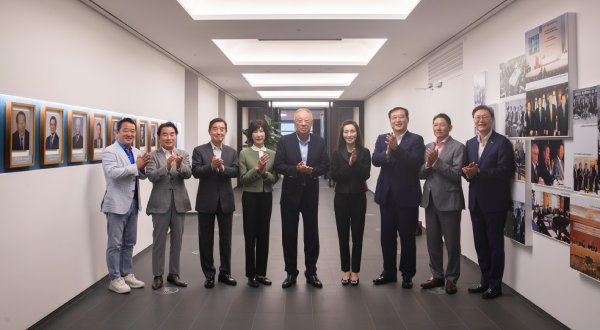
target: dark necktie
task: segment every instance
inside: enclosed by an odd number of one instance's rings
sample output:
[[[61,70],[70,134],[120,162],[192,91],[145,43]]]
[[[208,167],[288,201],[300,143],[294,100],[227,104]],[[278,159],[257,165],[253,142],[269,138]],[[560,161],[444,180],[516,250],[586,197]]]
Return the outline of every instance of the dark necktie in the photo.
[[[24,148],[23,137],[20,137],[20,142],[21,150],[25,150]]]
[[[53,142],[53,135],[51,135],[51,143],[50,144],[52,148]]]

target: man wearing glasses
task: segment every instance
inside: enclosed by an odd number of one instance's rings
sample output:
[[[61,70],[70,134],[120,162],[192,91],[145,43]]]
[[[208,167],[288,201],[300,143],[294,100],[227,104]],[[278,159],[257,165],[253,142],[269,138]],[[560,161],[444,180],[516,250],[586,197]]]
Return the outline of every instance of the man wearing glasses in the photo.
[[[511,201],[509,181],[514,172],[514,155],[512,151],[512,145],[508,139],[492,130],[494,122],[494,113],[489,107],[482,105],[475,107],[472,114],[476,128],[480,135],[467,141],[467,159],[468,165],[462,168],[463,175],[469,183],[469,208],[472,220],[474,241],[482,276],[479,285],[468,289],[469,293],[483,293],[483,299],[493,299],[502,295],[502,280],[505,262],[504,245],[504,229],[508,210],[511,209]]]

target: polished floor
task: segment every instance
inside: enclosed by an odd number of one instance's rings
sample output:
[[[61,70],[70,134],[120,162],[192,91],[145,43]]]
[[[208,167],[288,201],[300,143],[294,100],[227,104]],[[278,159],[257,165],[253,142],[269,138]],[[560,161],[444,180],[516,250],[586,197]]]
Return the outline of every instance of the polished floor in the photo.
[[[160,294],[152,290],[151,255],[148,249],[135,258],[133,271],[138,279],[146,282],[146,287],[122,295],[109,292],[107,279],[89,292],[40,325],[37,329],[240,329],[270,330],[275,329],[328,329],[472,329],[560,329],[555,324],[506,289],[502,298],[489,301],[483,300],[480,295],[467,293],[467,287],[478,283],[480,271],[468,261],[461,261],[461,275],[458,285],[458,293],[454,295],[420,289],[418,284],[430,277],[426,244],[424,235],[417,238],[418,261],[414,288],[410,290],[402,289],[399,282],[375,287],[371,281],[381,273],[382,259],[379,240],[379,208],[373,201],[373,194],[369,193],[360,285],[356,287],[341,285],[340,257],[333,208],[333,191],[323,180],[320,192],[319,226],[321,247],[317,273],[325,286],[320,290],[307,285],[301,273],[296,286],[285,290],[280,287],[285,275],[281,239],[281,228],[279,204],[279,189],[275,190],[271,234],[268,276],[275,284],[256,289],[248,287],[244,275],[244,242],[241,212],[241,189],[235,192],[237,210],[234,217],[232,251],[232,275],[239,283],[234,288],[217,282],[214,289],[203,288],[204,277],[199,263],[196,215],[187,215],[183,245],[181,278],[190,285],[172,294]],[[303,265],[302,242],[299,238],[299,266]],[[218,261],[218,239],[215,239],[215,260]],[[167,290],[175,287],[165,282]]]

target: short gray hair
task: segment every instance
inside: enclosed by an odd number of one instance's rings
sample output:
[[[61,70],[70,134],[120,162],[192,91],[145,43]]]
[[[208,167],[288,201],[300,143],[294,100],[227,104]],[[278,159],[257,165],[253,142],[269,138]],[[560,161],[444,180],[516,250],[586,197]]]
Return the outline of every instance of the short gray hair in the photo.
[[[298,112],[305,111],[309,113],[311,120],[313,120],[312,112],[309,109],[305,108],[301,108],[297,110],[296,111],[294,115],[294,121]]]

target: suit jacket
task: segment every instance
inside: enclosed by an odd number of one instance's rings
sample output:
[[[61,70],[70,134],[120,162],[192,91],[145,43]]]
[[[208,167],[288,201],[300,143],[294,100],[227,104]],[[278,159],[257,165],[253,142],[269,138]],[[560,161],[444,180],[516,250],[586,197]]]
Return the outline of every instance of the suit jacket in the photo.
[[[462,169],[465,165],[465,146],[451,137],[449,137],[442,151],[434,165],[426,170],[427,155],[424,156],[425,162],[420,168],[419,173],[419,178],[425,180],[423,189],[424,193],[421,200],[421,207],[426,208],[429,206],[430,198],[430,193],[436,208],[441,211],[452,211],[465,209],[465,204],[461,181]],[[434,149],[434,142],[427,144],[426,149]]]
[[[48,150],[54,150],[59,149],[60,143],[60,139],[58,135],[56,133],[53,140],[51,144],[51,135],[46,138],[46,142],[45,149]]]
[[[425,149],[423,138],[419,135],[406,131],[398,147],[391,155],[389,159],[386,158],[386,152],[387,148],[386,139],[387,134],[382,134],[377,138],[374,152],[372,158],[373,165],[381,168],[377,183],[375,195],[375,202],[380,205],[385,205],[388,191],[391,189],[397,206],[406,208],[411,207],[419,207],[422,196],[419,175],[419,170],[424,162],[423,156]]]
[[[538,136],[545,136],[544,132],[546,124],[546,112],[544,108],[540,107],[536,109],[536,119],[535,117],[537,132]],[[540,119],[540,115],[541,113],[541,117]]]
[[[479,165],[479,173],[470,179],[465,177],[469,183],[469,210],[474,212],[476,201],[483,213],[506,211],[510,209],[512,204],[510,192],[509,181],[514,172],[514,155],[512,151],[512,145],[507,138],[491,130],[491,135],[484,149],[480,158],[478,157],[479,147],[478,137],[474,137],[467,141],[467,164],[474,163]]]
[[[552,172],[554,177],[559,180],[564,180],[564,159],[562,160],[559,159],[558,156],[557,156],[553,164],[553,168]]]
[[[565,110],[562,105],[559,105],[557,111],[558,121],[558,125],[557,130],[561,131],[560,132],[560,136],[566,136],[568,132],[568,117],[566,112],[566,108]]]
[[[345,147],[343,149],[338,149],[333,152],[331,163],[331,171],[332,177],[335,182],[335,192],[348,194],[349,193],[363,193],[367,191],[366,180],[370,178],[371,164],[371,157],[370,150],[366,148],[357,149],[357,160],[350,167],[350,156]]]
[[[72,139],[72,148],[75,149],[83,149],[84,147],[83,145],[84,139],[82,135],[79,135],[79,139],[77,141],[77,136],[73,136]]]
[[[239,173],[239,164],[236,150],[223,144],[221,148],[221,158],[223,161],[224,171],[216,171],[212,169],[211,164],[214,154],[210,141],[209,143],[194,148],[192,159],[192,173],[195,178],[199,179],[199,183],[196,200],[195,210],[201,213],[215,213],[219,202],[224,213],[231,213],[235,211],[235,205],[231,179],[237,177]]]
[[[546,119],[546,126],[548,131],[548,135],[550,136],[554,136],[554,132],[557,128],[556,122],[557,120],[557,109],[555,105],[553,104],[549,104],[546,109],[547,118]]]
[[[264,152],[270,157],[266,165],[265,165],[268,175],[265,177],[257,172],[255,169],[259,161],[259,153],[249,148],[248,148],[241,151],[239,157],[239,176],[243,186],[243,191],[252,192],[273,192],[273,186],[279,179],[279,175],[274,172],[274,165],[276,153],[272,150],[268,149]]]
[[[536,129],[534,126],[534,120],[532,120],[533,112],[529,111],[531,112],[527,112],[525,116],[526,117],[525,121],[527,130],[526,131],[526,136],[531,136],[530,131],[534,131],[534,133]]]
[[[103,146],[103,140],[101,139],[95,139],[93,143],[93,148],[102,148]],[[97,145],[98,142],[99,140],[100,145],[101,146],[97,147],[98,143]]]
[[[146,169],[146,174],[150,182],[152,182],[153,186],[146,210],[146,214],[164,214],[169,211],[171,204],[171,194],[174,197],[175,209],[177,213],[184,213],[192,209],[187,190],[185,184],[185,180],[191,178],[191,166],[189,154],[186,151],[173,148],[173,155],[179,154],[183,159],[180,170],[176,170],[177,166],[175,161],[173,161],[172,168],[172,172],[167,171],[167,157],[161,148],[151,152],[151,160]]]
[[[538,173],[538,177],[543,179],[545,185],[551,186],[553,182],[553,177],[550,173],[549,169],[551,169],[551,165],[546,166],[545,158],[541,157],[543,158],[539,158]],[[532,174],[533,172],[535,176],[535,174],[533,171]],[[540,181],[536,182],[537,183]]]
[[[323,175],[328,172],[330,164],[329,154],[327,148],[325,140],[318,135],[310,134],[310,141],[308,145],[308,152],[306,165],[313,168],[312,174],[301,173],[297,172],[296,167],[302,160],[297,134],[289,134],[280,138],[277,144],[277,148],[274,165],[275,171],[283,175],[282,191],[281,195],[280,204],[288,208],[296,209],[299,205],[302,197],[303,189],[303,185],[306,184],[307,197],[309,205],[313,209],[318,207],[319,199],[319,186],[318,177]]]
[[[19,132],[17,130],[16,132],[12,134],[12,149],[13,151],[24,150],[29,150],[29,144],[30,146],[29,137],[30,135],[28,130],[25,130],[24,139],[24,149],[21,149]]]
[[[139,184],[139,179],[146,180],[146,174],[140,172],[136,164],[131,164],[129,159],[126,153],[117,142],[105,149],[102,154],[102,165],[106,182],[106,191],[102,202],[101,211],[105,213],[125,214],[129,211],[134,195],[136,184],[138,191],[138,210],[142,210],[141,201],[141,188]],[[136,147],[131,147],[133,155],[135,161],[141,153]]]

